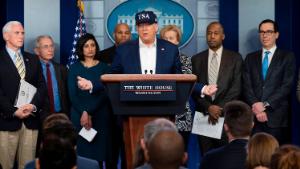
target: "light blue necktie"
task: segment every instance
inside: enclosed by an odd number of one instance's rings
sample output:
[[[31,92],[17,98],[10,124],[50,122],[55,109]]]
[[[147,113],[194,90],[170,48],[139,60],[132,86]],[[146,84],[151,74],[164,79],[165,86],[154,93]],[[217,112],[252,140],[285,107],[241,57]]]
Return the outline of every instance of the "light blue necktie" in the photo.
[[[262,71],[263,79],[265,80],[267,73],[269,61],[268,63],[268,56],[270,53],[270,51],[266,51],[265,50],[264,55],[262,66]]]

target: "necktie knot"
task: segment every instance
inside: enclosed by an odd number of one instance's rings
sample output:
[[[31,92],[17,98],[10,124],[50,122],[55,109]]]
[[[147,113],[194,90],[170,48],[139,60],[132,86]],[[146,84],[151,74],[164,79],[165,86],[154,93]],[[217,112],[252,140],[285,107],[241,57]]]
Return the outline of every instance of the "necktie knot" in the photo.
[[[50,64],[48,63],[46,63],[46,67],[49,68],[50,66]]]

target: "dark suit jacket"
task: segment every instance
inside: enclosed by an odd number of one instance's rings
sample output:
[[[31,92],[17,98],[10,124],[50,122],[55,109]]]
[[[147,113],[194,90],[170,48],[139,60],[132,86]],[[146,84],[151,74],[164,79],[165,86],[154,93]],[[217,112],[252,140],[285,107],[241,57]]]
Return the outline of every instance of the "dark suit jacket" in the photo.
[[[296,62],[293,53],[281,50],[277,48],[275,51],[267,72],[266,78],[267,79],[263,80],[262,73],[262,50],[257,51],[253,53],[248,54],[245,60],[245,63],[243,75],[243,92],[245,100],[250,106],[256,102],[267,102],[271,105],[266,111],[268,118],[267,126],[272,127],[286,127],[288,123],[289,100],[295,72],[295,64]]]
[[[213,102],[210,96],[206,96],[202,99],[199,94],[193,94],[193,98],[195,99],[196,103],[196,110],[207,114],[208,107],[213,104],[223,107],[225,103],[229,102],[229,101],[238,99],[240,95],[241,91],[242,71],[242,63],[243,61],[241,55],[237,53],[223,48],[217,81],[218,89]],[[198,83],[204,84],[208,84],[208,50],[206,50],[192,57],[192,68],[193,73],[197,76]]]
[[[70,102],[68,96],[67,79],[67,69],[62,65],[52,61],[54,68],[57,81],[58,85],[59,94],[61,101],[61,112],[66,113],[68,115],[69,115],[70,107]]]
[[[14,103],[18,93],[20,81],[20,77],[16,67],[14,63],[11,59],[5,48],[4,50],[0,51],[0,131],[14,131],[20,129],[23,121],[26,127],[30,129],[37,129],[40,122],[40,115],[44,112],[41,108],[44,104],[45,97],[47,96],[46,91],[46,87],[44,79],[42,73],[40,62],[37,56],[30,54],[26,52],[22,52],[23,58],[25,65],[26,71],[25,80],[37,88],[37,91],[31,103],[37,107],[37,112],[33,112],[36,116],[30,116],[23,120],[13,116],[14,112],[18,109],[14,107]]]
[[[95,160],[89,159],[84,157],[78,156],[77,157],[77,169],[99,169],[99,165],[97,161]],[[35,160],[29,162],[25,165],[25,169],[35,169]]]
[[[228,144],[222,147],[212,150],[205,154],[200,164],[200,169],[245,169],[246,167],[245,165],[247,153],[246,152],[246,147],[248,140],[241,139],[237,139],[232,141]]]
[[[108,64],[112,64],[112,61],[113,63],[116,47],[115,45],[114,45],[110,47],[101,51],[100,51],[99,55],[97,59],[99,59],[99,60]]]
[[[138,40],[134,40],[127,42],[126,42],[117,47],[114,60],[112,64],[112,68],[111,71],[112,73],[131,74],[140,74],[145,73],[141,71],[140,57],[139,48],[139,40],[137,39]],[[157,39],[157,51],[156,70],[156,74],[180,74],[182,73],[181,69],[181,65],[179,56],[178,47],[174,45],[167,41],[161,39]]]

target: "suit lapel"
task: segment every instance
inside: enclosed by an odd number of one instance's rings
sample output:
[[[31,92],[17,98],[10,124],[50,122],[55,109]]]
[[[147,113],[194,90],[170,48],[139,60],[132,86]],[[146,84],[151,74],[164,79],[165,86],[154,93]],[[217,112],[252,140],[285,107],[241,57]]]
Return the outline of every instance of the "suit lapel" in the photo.
[[[20,76],[15,65],[13,61],[10,57],[7,51],[5,49],[4,52],[4,59],[7,64],[8,68],[9,66],[10,68],[11,69],[13,74],[15,74],[15,76],[13,77],[18,77],[20,80]],[[26,78],[26,75],[25,76]]]
[[[134,71],[138,74],[143,74],[143,70],[142,72],[141,67],[140,55],[139,46],[139,40],[137,39],[134,43],[133,45],[134,51],[135,52],[133,56],[131,57],[134,57],[133,60],[134,63],[132,64],[137,65],[136,67],[136,71]]]
[[[229,67],[229,64],[231,64],[231,60],[228,57],[228,55],[225,49],[223,47],[222,57],[221,55],[220,65],[218,73],[217,83],[218,87],[218,91],[216,93],[215,98],[217,98],[220,93],[221,93],[223,89],[223,85],[221,85],[225,83],[223,81],[224,79],[225,77],[226,79],[226,74],[223,73],[226,72],[226,67]]]
[[[266,79],[268,79],[271,73],[274,69],[274,68],[280,57],[279,51],[276,49],[274,53],[270,64],[269,65],[267,72]]]
[[[165,48],[160,42],[158,38],[157,40],[156,55],[156,74],[160,74],[162,71],[161,69],[163,65],[162,66],[163,62],[163,57],[162,59],[163,55],[164,57],[163,52],[165,52]]]
[[[255,58],[256,60],[255,64],[251,66],[256,66],[257,68],[253,70],[258,70],[258,72],[257,73],[260,78],[258,79],[261,79],[263,82],[262,67],[262,51],[261,49],[258,53],[258,56]]]
[[[29,60],[30,58],[24,53],[22,53],[23,57],[24,64],[25,66],[25,71],[26,69],[25,74],[25,79],[27,79],[29,74],[29,69],[30,71],[29,66],[30,68],[29,64]]]

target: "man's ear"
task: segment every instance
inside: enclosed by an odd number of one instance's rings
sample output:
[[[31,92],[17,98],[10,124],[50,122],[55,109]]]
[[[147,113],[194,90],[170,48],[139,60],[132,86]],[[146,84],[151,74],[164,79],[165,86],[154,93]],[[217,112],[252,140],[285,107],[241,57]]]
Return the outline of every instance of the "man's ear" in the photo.
[[[186,164],[187,160],[188,160],[188,156],[187,152],[184,152],[184,154],[182,158],[182,164]]]
[[[8,33],[9,32],[5,32],[4,34],[3,32],[3,37],[4,41],[7,41],[9,37],[7,36],[9,36]]]
[[[144,138],[141,138],[140,141],[140,145],[143,150],[146,150],[146,144]]]
[[[36,159],[35,162],[35,167],[36,169],[40,169],[40,164],[39,159]]]
[[[224,124],[224,128],[225,132],[229,132],[229,128],[227,124],[225,122]]]
[[[39,56],[40,53],[38,49],[37,48],[36,46],[34,49],[35,54]]]

